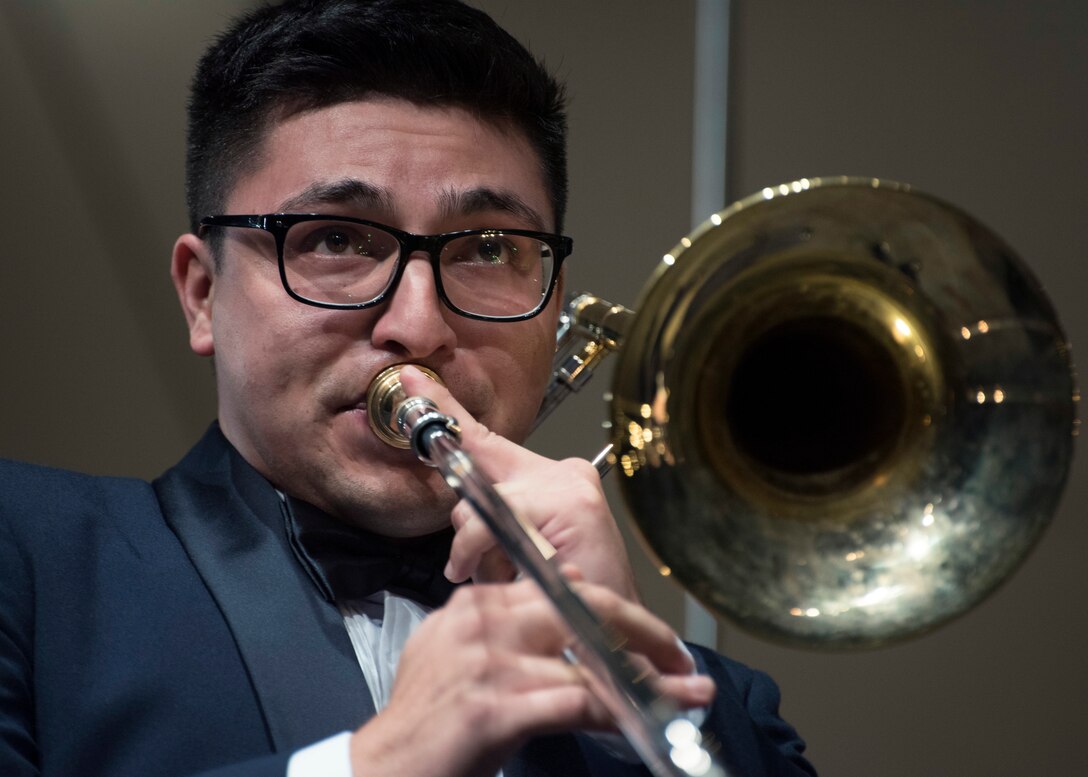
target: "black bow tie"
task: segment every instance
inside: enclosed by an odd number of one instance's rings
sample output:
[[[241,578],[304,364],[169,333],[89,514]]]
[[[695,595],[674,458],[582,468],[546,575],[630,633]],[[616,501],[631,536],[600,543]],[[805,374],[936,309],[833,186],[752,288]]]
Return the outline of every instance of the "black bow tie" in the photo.
[[[391,539],[343,524],[304,502],[285,496],[283,504],[289,540],[296,556],[328,601],[335,602],[364,599],[379,591],[387,590],[431,607],[442,606],[456,587],[443,574],[453,537],[452,529],[417,538]]]

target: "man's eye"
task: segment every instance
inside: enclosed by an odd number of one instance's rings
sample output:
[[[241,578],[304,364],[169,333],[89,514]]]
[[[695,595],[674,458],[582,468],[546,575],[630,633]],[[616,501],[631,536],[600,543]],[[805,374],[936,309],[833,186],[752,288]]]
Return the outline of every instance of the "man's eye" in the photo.
[[[349,252],[354,253],[359,253],[359,250],[353,249],[351,237],[343,232],[334,232],[332,231],[325,234],[324,238],[315,244],[315,251],[320,253],[325,252],[333,254],[341,254]]]
[[[316,259],[329,258],[356,258],[360,257],[373,258],[381,260],[395,256],[397,244],[395,239],[383,232],[366,228],[355,229],[341,224],[333,225],[311,225],[309,230],[299,230],[298,234],[293,233],[289,238],[289,245],[294,247],[293,254],[301,256],[309,256]]]
[[[478,239],[471,260],[480,261],[490,264],[499,264],[512,262],[516,255],[517,249],[506,241],[494,236],[486,236]]]

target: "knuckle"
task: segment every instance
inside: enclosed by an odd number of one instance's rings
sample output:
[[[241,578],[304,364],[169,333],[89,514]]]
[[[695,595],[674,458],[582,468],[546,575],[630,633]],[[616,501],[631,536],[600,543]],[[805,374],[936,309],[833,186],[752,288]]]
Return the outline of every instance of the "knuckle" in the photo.
[[[580,458],[567,458],[558,463],[565,468],[569,476],[583,482],[596,484],[600,481],[600,476],[596,469],[588,460]]]
[[[450,514],[452,523],[455,529],[460,530],[470,519],[472,514],[471,509],[467,503],[462,500],[457,503],[452,509]]]
[[[587,461],[580,459],[571,459],[560,463],[563,469],[561,482],[566,484],[567,497],[581,506],[590,507],[595,507],[605,504],[605,499],[599,476],[595,468]]]
[[[462,701],[459,707],[459,715],[471,731],[489,731],[493,729],[495,721],[497,704],[495,698],[495,694],[488,692],[476,692],[467,695]]]
[[[448,610],[457,610],[468,609],[474,607],[479,598],[479,593],[474,586],[462,586],[455,589],[449,599],[445,607]]]
[[[485,445],[493,443],[498,437],[498,435],[485,425],[477,421],[476,424],[476,431],[474,435],[479,442],[480,443]]]
[[[489,595],[484,586],[466,585],[456,588],[443,609],[455,623],[460,637],[466,639],[474,638],[483,631],[486,617],[486,603]]]
[[[606,620],[613,620],[619,615],[622,603],[619,597],[610,588],[590,583],[581,583],[579,587],[579,593],[591,606],[598,615]]]
[[[465,650],[464,664],[462,670],[467,678],[471,678],[474,683],[486,685],[495,677],[496,670],[500,663],[500,658],[491,646],[485,643],[476,643]]]

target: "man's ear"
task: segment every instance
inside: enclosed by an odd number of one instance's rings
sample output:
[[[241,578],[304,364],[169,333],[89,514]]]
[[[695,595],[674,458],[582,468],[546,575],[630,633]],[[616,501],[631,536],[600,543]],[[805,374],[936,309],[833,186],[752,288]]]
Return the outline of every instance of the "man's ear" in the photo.
[[[212,328],[212,306],[215,272],[211,253],[206,243],[191,232],[178,237],[174,246],[171,265],[171,275],[190,333],[190,347],[198,355],[211,357],[214,353],[214,342]]]

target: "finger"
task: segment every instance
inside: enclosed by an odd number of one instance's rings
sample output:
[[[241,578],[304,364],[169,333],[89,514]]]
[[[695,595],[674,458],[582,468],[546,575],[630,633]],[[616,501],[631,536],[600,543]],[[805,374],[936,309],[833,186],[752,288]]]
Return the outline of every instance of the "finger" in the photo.
[[[454,418],[460,429],[463,444],[469,440],[487,436],[491,434],[489,430],[477,421],[453,395],[445,385],[434,380],[425,374],[414,365],[408,364],[401,369],[400,376],[401,383],[407,396],[424,396],[433,401],[440,411]]]
[[[535,582],[527,579],[509,583],[487,584],[460,587],[454,592],[446,606],[437,612],[461,629],[458,638],[465,641],[480,639],[542,655],[559,656],[569,641],[569,630],[552,603]],[[421,625],[420,629],[434,618],[429,618]]]
[[[487,585],[459,588],[451,600],[451,604],[460,599],[475,597],[480,597],[480,602],[473,602],[478,606],[483,606],[496,602],[501,606],[513,607],[543,599],[543,595],[535,584],[527,580],[503,585]]]
[[[444,573],[445,577],[453,582],[459,583],[471,578],[476,582],[508,582],[516,578],[517,568],[498,544],[493,534],[483,520],[467,502],[462,499],[451,513],[451,522],[456,531]]]
[[[496,582],[502,579],[486,576],[477,577],[479,573],[485,571],[480,569],[482,560],[496,548],[496,540],[483,521],[466,501],[460,501],[451,513],[451,521],[456,532],[450,550],[449,559],[444,572],[446,577],[453,582],[462,582],[472,577],[479,581]],[[512,566],[507,560],[506,565],[512,570]]]
[[[707,706],[713,702],[716,694],[716,686],[712,678],[704,675],[691,674],[693,675],[664,675],[657,678],[655,684],[658,691],[667,696],[682,709],[688,709]]]
[[[444,577],[454,583],[461,583],[471,578],[475,584],[504,583],[514,581],[517,577],[518,571],[516,566],[501,548],[494,547],[470,561],[455,560],[452,554],[444,570]]]
[[[477,582],[507,582],[515,578],[518,568],[507,554],[505,545],[498,540],[490,527],[467,502],[461,501],[451,513],[451,521],[456,531],[444,574],[452,582],[462,582],[470,578]],[[511,505],[517,526],[508,526],[506,534],[514,537],[523,532],[533,544],[537,552],[546,560],[558,553],[556,549],[524,513]],[[507,489],[499,484],[496,488],[501,497]]]
[[[467,501],[461,500],[451,512],[451,522],[456,532],[444,574],[452,582],[461,582],[471,577],[478,582],[502,582],[512,580],[517,571],[515,564],[507,557],[505,542],[500,542],[489,526]],[[511,490],[502,483],[493,487],[509,506],[516,525],[499,524],[506,529],[500,533],[517,542],[521,534],[527,536],[542,557],[548,559],[556,554],[556,548],[532,522],[531,516],[504,498]]]
[[[440,411],[454,418],[461,429],[461,445],[468,454],[479,459],[478,463],[489,478],[498,481],[504,480],[519,469],[540,460],[538,456],[494,433],[478,422],[450,392],[445,386],[434,381],[412,365],[406,365],[402,370],[400,376],[405,392],[410,396],[420,395],[430,398],[438,407]]]
[[[584,583],[575,583],[575,590],[594,611],[607,630],[619,636],[625,650],[644,656],[660,673],[684,675],[689,674],[695,670],[694,661],[673,630],[662,620],[641,606],[624,598],[607,588]]]
[[[599,698],[586,687],[570,685],[532,691],[522,694],[508,712],[510,726],[516,730],[522,730],[536,736],[569,731],[573,728],[577,729],[614,731],[616,727],[613,716]]]
[[[513,653],[508,656],[498,659],[493,655],[489,657],[489,679],[514,692],[520,693],[559,688],[570,686],[581,688],[588,687],[583,670],[561,657]]]
[[[695,669],[694,660],[670,626],[645,608],[622,597],[606,587],[577,581],[581,573],[574,565],[566,564],[560,570],[567,577],[575,591],[594,612],[608,634],[616,636],[621,647],[630,653],[633,661],[650,663],[646,670],[665,675],[691,676]],[[549,654],[562,651],[571,644],[569,627],[552,602],[532,580],[522,580],[511,584],[475,586],[459,589],[451,600],[473,597],[471,604],[486,616],[482,628],[501,629],[505,626],[513,639],[523,646],[530,646],[538,653]]]
[[[575,564],[569,563],[565,563],[560,566],[560,571],[568,581],[570,583],[577,583],[585,580],[585,576]]]

